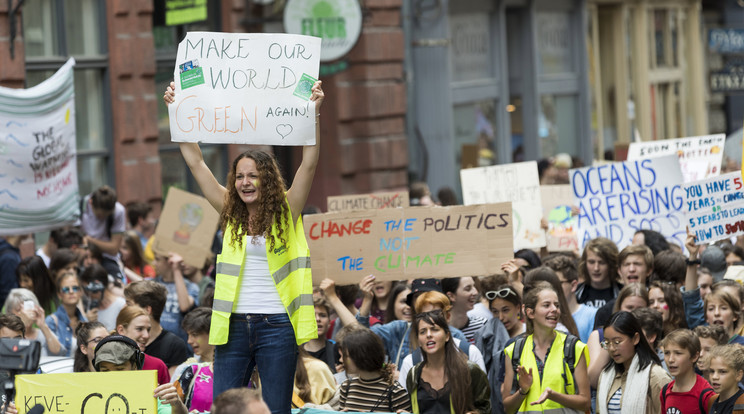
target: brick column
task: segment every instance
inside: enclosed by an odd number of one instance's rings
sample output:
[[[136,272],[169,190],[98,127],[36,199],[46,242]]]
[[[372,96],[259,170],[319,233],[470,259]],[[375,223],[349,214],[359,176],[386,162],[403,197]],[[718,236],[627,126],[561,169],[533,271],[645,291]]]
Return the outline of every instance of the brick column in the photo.
[[[116,172],[116,187],[119,201],[125,204],[130,201],[159,201],[162,197],[161,168],[158,151],[157,102],[160,92],[155,90],[154,76],[156,71],[154,45],[152,35],[152,1],[144,0],[107,0],[107,20],[113,128],[113,160]]]
[[[19,10],[15,17],[15,22],[14,59],[11,60],[10,49],[10,31],[11,27],[9,19],[8,1],[0,1],[0,86],[12,88],[23,88],[25,77],[25,51],[22,34],[22,17]],[[16,0],[11,2],[14,8],[19,1]]]
[[[405,134],[406,94],[403,65],[404,55],[404,34],[402,29],[401,12],[402,0],[366,0],[365,20],[359,41],[345,58],[350,64],[346,71],[322,79],[325,90],[329,97],[321,111],[321,158],[308,204],[314,204],[326,210],[326,197],[330,195],[364,193],[385,190],[404,189],[407,185],[407,138]],[[295,159],[302,159],[299,154]]]

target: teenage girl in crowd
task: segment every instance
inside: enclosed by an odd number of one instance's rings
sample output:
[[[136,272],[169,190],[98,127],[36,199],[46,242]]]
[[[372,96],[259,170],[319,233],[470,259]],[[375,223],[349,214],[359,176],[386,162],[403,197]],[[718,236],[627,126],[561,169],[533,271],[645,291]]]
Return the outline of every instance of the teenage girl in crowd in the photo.
[[[302,347],[298,347],[298,359],[293,390],[292,403],[293,408],[301,408],[307,403],[318,405],[326,404],[333,398],[336,390],[336,381],[331,371],[325,362],[311,356]]]
[[[602,414],[659,414],[661,409],[660,394],[661,390],[671,379],[665,370],[661,367],[659,357],[649,344],[636,318],[630,312],[623,311],[614,313],[604,328],[604,340],[602,344],[612,359],[600,375],[597,391],[597,413]]]
[[[402,320],[411,323],[413,314],[410,306],[406,302],[407,297],[411,290],[405,282],[397,282],[391,289],[388,299],[388,305],[386,309],[388,310],[385,315],[384,323],[388,323],[397,320]]]
[[[488,320],[475,316],[468,316],[468,312],[471,311],[478,300],[479,295],[473,277],[457,277],[455,278],[446,278],[441,280],[443,294],[446,294],[452,304],[452,308],[451,317],[449,321],[452,326],[461,330],[470,343],[474,343],[475,338],[475,334]]]
[[[744,344],[744,337],[737,335],[737,328],[741,313],[741,306],[738,299],[730,294],[729,292],[723,289],[719,289],[712,292],[707,295],[704,301],[704,305],[706,313],[706,322],[710,325],[723,326],[728,336],[728,343]]]
[[[79,323],[88,321],[88,319],[81,311],[78,306],[83,293],[76,270],[63,270],[56,283],[58,296],[60,304],[54,313],[46,317],[45,322],[58,339],[66,354],[71,356],[74,349],[73,343],[75,330]],[[58,251],[52,256],[52,264],[55,261]],[[95,311],[91,311],[90,316],[97,316]]]
[[[286,189],[276,160],[271,154],[256,150],[244,152],[233,161],[225,187],[220,184],[205,162],[198,143],[181,143],[180,148],[184,159],[205,197],[220,215],[224,235],[222,252],[217,261],[217,274],[209,343],[216,345],[214,394],[218,395],[225,390],[246,385],[255,366],[260,373],[264,400],[274,413],[287,413],[290,408],[297,358],[297,345],[317,337],[317,330],[313,309],[309,254],[301,217],[312,183],[319,156],[320,136],[318,117],[324,95],[319,80],[312,88],[310,100],[314,102],[316,116],[315,145],[304,146],[302,160],[296,172],[290,188]],[[167,105],[175,102],[175,84],[171,83],[163,96]],[[288,272],[283,267],[290,263],[299,265]]]
[[[406,381],[411,400],[412,413],[417,414],[452,412],[459,413],[476,412],[482,414],[491,414],[489,385],[486,374],[474,364],[467,361],[463,353],[457,349],[450,333],[448,324],[442,311],[437,310],[417,314],[412,325],[412,331],[423,352],[423,361],[414,366],[408,373]]]
[[[16,274],[19,287],[28,289],[35,294],[46,315],[53,313],[57,309],[58,300],[53,281],[50,275],[49,271],[42,258],[34,255],[23,259],[16,268]]]
[[[340,391],[339,411],[384,412],[411,411],[411,402],[406,391],[394,378],[391,365],[385,365],[385,349],[380,338],[367,328],[352,331],[345,335],[341,344],[343,364],[350,377],[340,385]]]
[[[93,361],[95,348],[101,340],[109,335],[108,331],[102,323],[95,321],[91,322],[84,322],[77,325],[76,334],[77,348],[75,349],[73,371],[76,372],[95,372]]]
[[[526,328],[525,324],[522,320],[522,302],[519,294],[511,285],[505,284],[495,288],[497,290],[485,292],[485,296],[489,301],[489,307],[495,319],[500,320],[508,332],[510,337],[513,338],[524,332]]]
[[[524,276],[524,283],[525,287],[534,285],[541,281],[549,283],[557,295],[559,306],[559,322],[557,326],[557,330],[567,334],[571,334],[578,337],[579,333],[575,322],[570,312],[570,309],[562,287],[563,284],[553,270],[546,266],[541,266],[531,270]]]
[[[573,369],[565,366],[564,345],[567,335],[556,330],[561,312],[557,291],[548,282],[537,282],[532,285],[525,284],[524,309],[527,320],[527,336],[520,356],[515,356],[515,343],[508,345],[504,352],[505,376],[501,391],[506,412],[561,411],[586,411],[590,409],[590,388],[587,373],[587,363],[588,353],[584,344],[577,340],[575,346],[575,360]],[[516,375],[518,386],[515,392],[511,386]],[[521,361],[517,367],[512,364],[513,358]]]
[[[145,310],[138,306],[126,306],[120,312],[116,321],[116,331],[112,333],[130,338],[137,343],[143,354],[150,337],[151,324],[149,314]],[[156,370],[159,385],[170,383],[170,375],[167,367],[161,359],[145,354],[142,370]]]
[[[673,285],[659,281],[654,281],[649,284],[649,307],[658,311],[662,316],[664,328],[664,337],[671,332],[677,329],[688,329],[681,293],[675,285]]]
[[[710,413],[713,414],[744,414],[744,391],[739,385],[744,376],[744,348],[736,345],[725,345],[712,348],[709,355],[707,366],[710,376],[710,382],[713,389],[718,395],[714,398]]]
[[[128,231],[124,233],[123,243],[120,248],[120,254],[125,274],[130,281],[136,281],[144,279],[153,279],[156,275],[155,269],[145,261],[141,242],[136,232],[132,231]]]

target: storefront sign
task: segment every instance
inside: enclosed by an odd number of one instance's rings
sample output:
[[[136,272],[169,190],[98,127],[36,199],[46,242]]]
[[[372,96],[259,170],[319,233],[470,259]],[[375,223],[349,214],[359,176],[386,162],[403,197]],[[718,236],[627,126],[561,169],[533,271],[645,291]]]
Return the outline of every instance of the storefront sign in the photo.
[[[180,25],[207,20],[207,0],[166,0],[165,6],[166,6],[165,19],[167,27],[168,26]]]
[[[536,161],[525,162],[466,169],[460,170],[463,199],[464,205],[469,205],[504,202],[512,202],[514,221],[514,249],[545,247],[546,243],[545,233],[541,226],[541,220],[543,216],[540,188]]]
[[[711,92],[740,92],[744,91],[744,67],[740,66],[734,66],[732,67],[727,67],[725,71],[713,72],[710,76],[710,86]]]
[[[709,30],[709,50],[713,52],[724,53],[744,53],[744,29],[726,29],[722,28],[720,29],[713,29]]]
[[[308,215],[304,219],[304,228],[311,253],[312,274],[314,283],[319,283],[325,278],[332,278],[339,285],[359,283],[362,277],[373,273],[377,280],[400,280],[412,278],[431,277],[437,278],[488,275],[498,271],[501,264],[513,258],[512,235],[512,209],[510,203],[470,206],[389,208],[385,209]]]
[[[631,244],[634,233],[641,229],[650,229],[660,232],[669,240],[683,247],[686,236],[684,216],[685,191],[683,186],[682,175],[675,154],[662,157],[596,166],[570,170],[569,174],[575,203],[579,207],[578,226],[578,242],[581,249],[590,240],[597,237],[605,237],[611,240],[621,249]]]
[[[697,236],[696,244],[701,245],[723,239],[727,239],[744,234],[744,195],[741,171],[737,171],[717,177],[691,183],[685,185],[685,217],[690,231]]]
[[[315,37],[283,34],[266,34],[189,32],[184,40],[179,44],[174,71],[176,90],[175,102],[169,105],[170,130],[173,142],[238,143],[272,145],[315,145],[315,103],[310,101],[311,89],[318,75],[321,40]]]
[[[361,32],[362,24],[362,14],[360,5],[358,0],[289,0],[285,6],[284,19],[285,32],[322,38],[321,54],[320,58],[321,62],[333,61],[342,57],[348,53],[356,43]]]

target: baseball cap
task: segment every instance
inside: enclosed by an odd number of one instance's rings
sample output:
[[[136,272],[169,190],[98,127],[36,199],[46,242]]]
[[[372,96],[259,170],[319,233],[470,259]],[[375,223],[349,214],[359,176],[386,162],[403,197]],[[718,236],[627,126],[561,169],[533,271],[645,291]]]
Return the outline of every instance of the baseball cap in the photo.
[[[727,269],[726,256],[723,250],[717,246],[713,245],[709,245],[702,253],[700,257],[701,262],[701,266],[706,268],[711,271],[711,273],[715,282],[722,280]]]
[[[130,338],[119,335],[112,335],[103,339],[95,348],[94,366],[97,371],[101,362],[108,362],[118,366],[128,361],[133,361],[135,369],[140,369],[141,364],[137,364],[135,356],[139,350],[138,345]]]
[[[411,293],[407,294],[406,302],[409,306],[413,308],[413,303],[414,297],[418,294],[423,293],[429,291],[436,291],[442,293],[442,289],[440,280],[432,278],[427,279],[415,279],[411,286]]]

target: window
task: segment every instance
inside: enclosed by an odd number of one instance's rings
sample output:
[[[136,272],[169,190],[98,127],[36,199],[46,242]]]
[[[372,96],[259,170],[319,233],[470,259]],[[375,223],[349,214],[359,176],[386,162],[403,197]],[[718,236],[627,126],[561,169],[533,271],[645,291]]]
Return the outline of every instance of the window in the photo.
[[[34,86],[49,78],[72,55],[77,63],[74,76],[75,88],[77,155],[79,188],[80,194],[86,194],[103,184],[110,184],[113,179],[110,150],[112,139],[109,125],[110,113],[110,104],[104,97],[108,95],[108,85],[106,79],[108,68],[105,30],[105,0],[79,0],[75,1],[53,0],[37,0],[23,5],[23,23],[26,58],[26,87]]]

